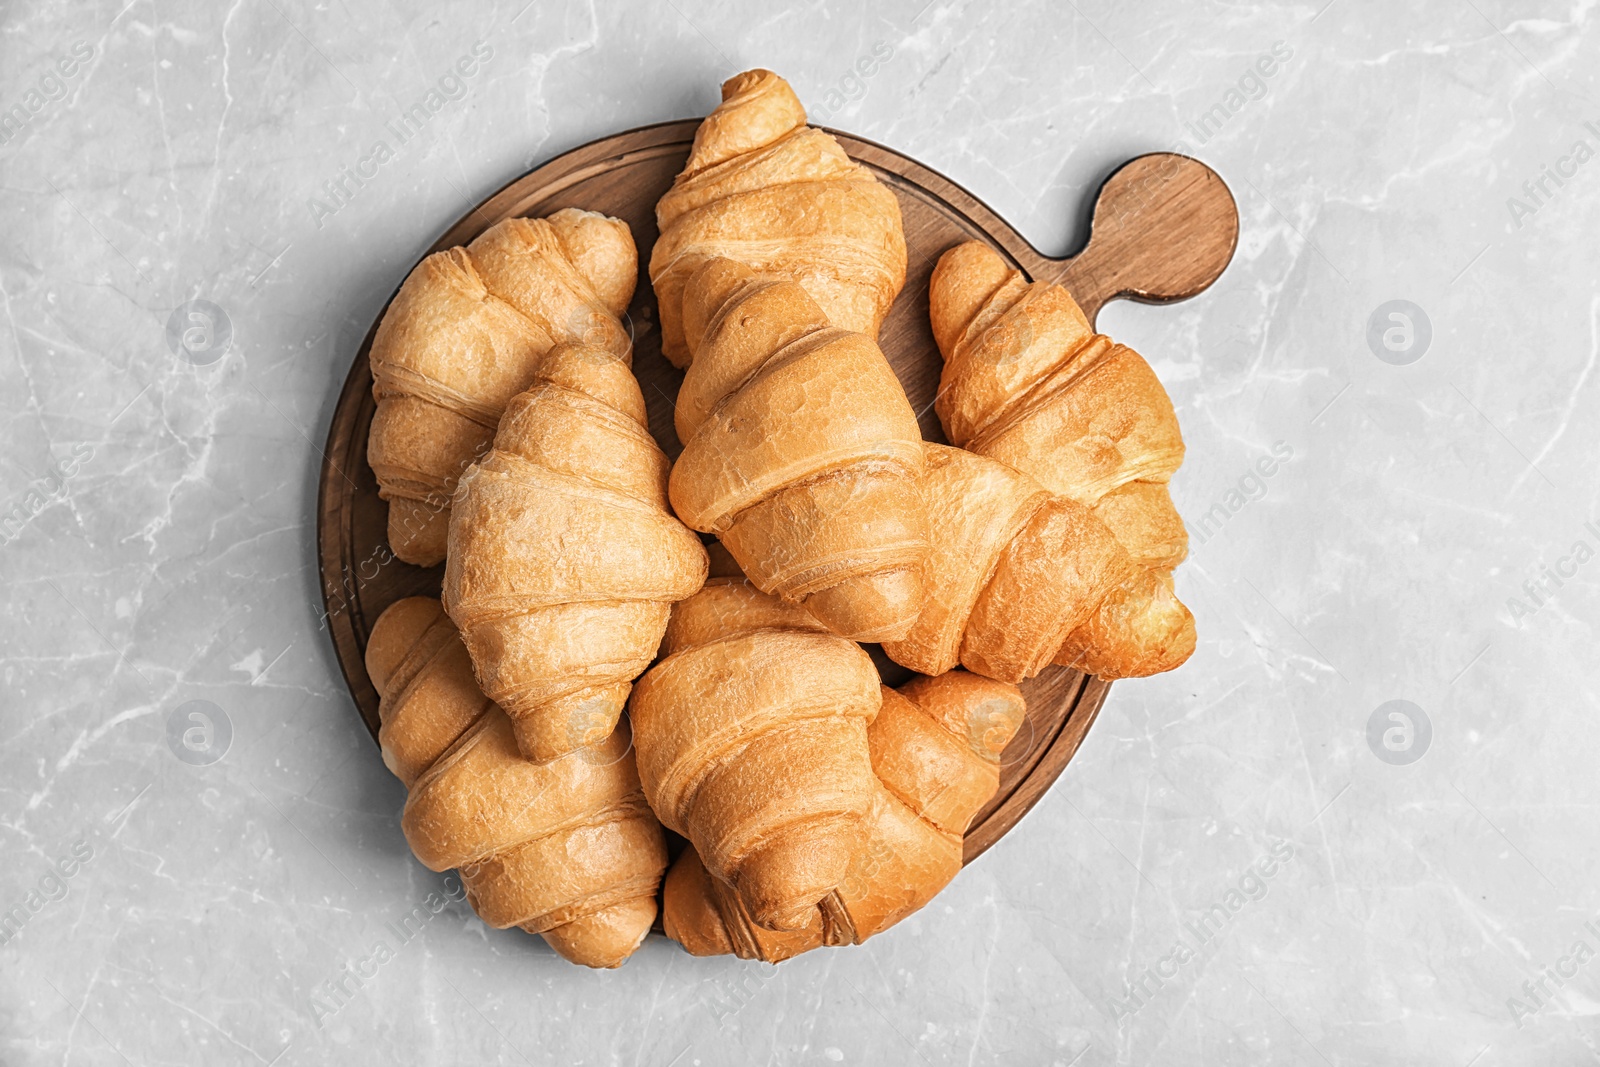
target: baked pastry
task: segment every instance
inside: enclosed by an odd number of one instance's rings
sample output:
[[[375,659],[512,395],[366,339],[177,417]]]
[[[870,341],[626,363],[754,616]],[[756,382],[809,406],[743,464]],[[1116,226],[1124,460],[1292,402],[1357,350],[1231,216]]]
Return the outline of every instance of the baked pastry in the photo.
[[[673,509],[692,528],[717,535],[758,589],[803,604],[837,634],[859,641],[880,641],[902,636],[916,619],[923,598],[922,569],[928,551],[927,515],[919,484],[923,463],[920,431],[905,393],[876,344],[864,334],[831,326],[817,303],[794,280],[758,274],[731,259],[709,259],[688,282],[683,298],[686,338],[695,356],[678,394],[674,420],[684,448],[671,474],[669,490]]]
[[[661,826],[644,802],[626,725],[600,744],[541,766],[518,755],[509,720],[478,688],[457,630],[434,598],[415,597],[392,604],[375,623],[366,652],[366,666],[380,697],[380,737],[384,761],[409,789],[401,826],[417,858],[435,872],[458,867],[472,908],[493,928],[516,926],[542,936],[563,958],[592,967],[617,967],[647,936],[656,915],[656,894],[667,859]]]
[[[529,389],[510,400],[491,451],[462,477],[454,506],[443,592],[444,606],[460,628],[484,691],[512,717],[520,750],[531,760],[546,762],[611,736],[635,679],[656,655],[673,603],[693,594],[706,580],[707,556],[698,538],[669,512],[666,491],[670,463],[648,431],[642,391],[624,359],[603,348],[561,343],[541,359]]]
[[[1167,483],[1183,460],[1184,446],[1170,398],[1144,358],[1094,331],[1070,294],[1059,285],[1028,281],[988,246],[974,240],[943,253],[930,280],[930,320],[944,363],[936,409],[952,444],[999,460],[1032,476],[1046,488],[1094,509],[1139,565],[1169,571],[1186,556],[1187,533],[1172,504]]]
[[[512,218],[495,224],[466,246],[431,254],[408,275],[377,328],[370,353],[376,409],[369,436],[368,459],[378,479],[380,496],[389,502],[388,541],[402,561],[429,567],[445,558],[451,496],[461,473],[488,448],[507,401],[528,387],[539,359],[555,342],[583,341],[628,360],[631,350],[630,334],[620,321],[637,280],[637,253],[626,223],[595,213],[566,208],[543,219]]]
[[[819,903],[805,928],[789,932],[770,931],[755,922],[734,891],[708,873],[693,848],[681,854],[667,875],[663,897],[664,931],[694,955],[733,954],[775,963],[821,945],[858,944],[921,908],[953,878],[962,865],[962,838],[970,820],[999,788],[999,756],[1024,719],[1025,705],[1020,691],[1012,685],[957,671],[934,678],[919,677],[897,691],[883,687],[881,711],[868,729],[874,771],[878,781],[859,852],[840,885]]]
[[[683,333],[682,294],[689,277],[710,257],[728,256],[757,270],[789,275],[805,288],[833,324],[874,338],[905,278],[906,250],[897,198],[865,167],[852,161],[829,133],[806,126],[805,110],[786,81],[767,70],[743,72],[722,85],[722,103],[700,124],[686,166],[656,206],[659,233],[648,268],[660,310],[663,354],[681,369],[694,355]]]
[[[839,886],[857,852],[875,789],[866,731],[881,703],[877,671],[862,648],[829,632],[801,608],[764,595],[739,578],[712,578],[699,593],[675,606],[662,648],[665,657],[636,684],[630,706],[644,793],[664,825],[689,839],[710,869],[734,889],[757,924],[777,930],[805,927],[820,900]]]
[[[930,526],[931,552],[926,573],[927,594],[917,623],[904,639],[883,645],[891,659],[921,673],[938,675],[960,664],[977,673],[1010,682],[1022,681],[1054,661],[1109,679],[1142,676],[1173,669],[1186,660],[1195,646],[1194,618],[1174,594],[1170,572],[1138,566],[1095,511],[1074,500],[1048,492],[1032,478],[996,460],[949,446],[926,444],[927,468],[922,484],[930,514],[940,518]]]

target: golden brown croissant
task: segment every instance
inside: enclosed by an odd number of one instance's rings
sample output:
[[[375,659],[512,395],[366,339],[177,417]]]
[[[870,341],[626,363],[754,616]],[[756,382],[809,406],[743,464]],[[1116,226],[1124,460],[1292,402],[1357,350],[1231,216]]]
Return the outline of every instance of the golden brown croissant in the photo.
[[[542,766],[518,756],[508,719],[475,684],[465,648],[437,599],[418,597],[396,602],[377,619],[366,652],[367,670],[380,694],[381,742],[385,762],[410,790],[401,824],[417,858],[435,872],[459,867],[470,904],[485,922],[498,929],[515,925],[541,936],[566,959],[592,967],[616,967],[636,949],[652,926],[666,853],[661,827],[643,799],[626,725],[599,745]]]
[[[722,103],[701,123],[684,170],[656,206],[659,235],[651,256],[650,275],[660,308],[664,355],[681,368],[695,355],[683,336],[682,295],[688,279],[706,259],[723,255],[760,270],[790,275],[808,291],[834,325],[874,337],[906,277],[906,248],[897,199],[866,167],[851,161],[831,134],[806,126],[805,111],[787,82],[767,70],[751,70],[722,84]]]
[[[699,593],[675,606],[663,646],[665,657],[637,682],[630,705],[645,796],[665,825],[688,838],[712,870],[732,886],[761,926],[789,930],[806,925],[818,902],[839,885],[854,858],[873,795],[873,778],[866,729],[881,704],[877,671],[860,646],[829,633],[804,610],[758,592],[742,579],[712,578]]]
[[[565,208],[544,219],[511,218],[494,225],[468,245],[429,255],[406,279],[376,331],[370,354],[377,410],[369,434],[368,457],[389,507],[388,539],[396,557],[428,567],[445,558],[450,499],[460,474],[488,447],[506,403],[529,384],[538,359],[557,341],[585,341],[628,359],[632,348],[629,334],[618,318],[628,306],[637,277],[637,253],[626,223],[594,213]]]
[[[757,274],[740,264],[721,258],[706,261],[684,292],[684,323],[695,358],[678,393],[674,418],[684,449],[669,479],[672,506],[690,527],[717,535],[759,589],[804,604],[834,632],[859,641],[881,641],[905,634],[922,602],[922,567],[927,554],[927,515],[918,483],[923,464],[920,429],[901,386],[876,344],[863,334],[831,326],[815,301],[793,280]]]
[[[1138,563],[1157,570],[1175,567],[1187,553],[1187,533],[1171,502],[1166,483],[1182,462],[1184,448],[1171,400],[1141,355],[1094,332],[1072,297],[1058,284],[1030,283],[984,243],[968,242],[943,253],[930,281],[930,317],[935,338],[945,361],[936,408],[952,443],[1003,462],[1033,476],[1049,490],[1093,508]]]
[[[726,954],[775,963],[818,946],[860,943],[921,908],[953,878],[962,865],[962,837],[972,817],[999,788],[999,755],[1022,722],[1026,705],[1016,686],[956,670],[935,678],[917,678],[897,692],[884,686],[882,708],[868,731],[877,787],[860,851],[837,890],[822,900],[804,929],[788,932],[769,931],[754,923],[735,892],[708,873],[692,847],[681,854],[667,875],[663,898],[664,931],[694,955]]]
[[[883,646],[891,659],[924,674],[941,674],[959,663],[979,674],[1013,683],[1031,677],[1054,659],[1107,679],[1142,676],[1176,668],[1194,651],[1195,633],[1192,615],[1174,596],[1170,574],[1136,565],[1096,512],[1072,499],[1051,494],[1032,478],[996,460],[947,446],[927,444],[927,470],[922,484],[933,522],[923,612],[906,638]]]
[[[512,717],[520,750],[534,761],[546,762],[611,736],[632,684],[655,656],[673,604],[700,589],[707,572],[707,556],[698,538],[668,511],[666,489],[670,463],[648,431],[641,389],[624,360],[604,349],[562,343],[551,349],[538,366],[531,388],[509,401],[491,452],[463,475],[453,508],[443,594],[445,606],[461,630],[484,691]]]

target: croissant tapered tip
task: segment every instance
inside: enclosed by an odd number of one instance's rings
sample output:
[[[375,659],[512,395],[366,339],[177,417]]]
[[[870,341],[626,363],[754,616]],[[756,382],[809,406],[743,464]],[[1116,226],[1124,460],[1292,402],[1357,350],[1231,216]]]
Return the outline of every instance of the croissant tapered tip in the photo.
[[[762,843],[740,862],[733,881],[754,922],[767,929],[779,931],[802,930],[814,920],[817,904],[843,881],[860,843],[860,820],[841,816],[818,818],[786,828]]]
[[[513,716],[513,731],[519,751],[524,758],[540,764],[552,762],[576,751],[598,745],[612,737],[632,687],[630,682],[625,681],[581,690],[532,707],[524,714]]]
[[[901,687],[899,693],[914,703],[967,745],[973,752],[989,762],[996,762],[1021,725],[1026,714],[1026,700],[1017,685],[958,669],[933,677],[919,676]]]
[[[1143,653],[1132,676],[1147,676],[1174,670],[1189,659],[1197,646],[1197,631],[1193,614],[1176,596],[1172,588],[1170,572],[1154,572],[1157,578],[1157,592],[1145,618],[1151,620]]]
[[[725,80],[721,86],[722,99],[725,101],[739,94],[772,79],[788,84],[779,75],[767,69],[758,67],[744,71]]]
[[[647,411],[640,385],[631,370],[631,351],[620,354],[604,347],[568,341],[552,347],[540,362],[536,374],[536,381],[548,382],[586,395],[627,416],[643,427],[648,427]],[[536,391],[531,389],[512,399],[507,410],[536,401]]]
[[[392,604],[379,616],[369,638],[365,655],[365,665],[369,676],[381,697],[385,695],[387,686],[396,669],[423,633],[443,616],[444,611],[438,598],[417,596],[403,599]]]
[[[1013,272],[995,249],[980,241],[968,241],[951,248],[940,256],[930,280],[929,295],[930,319],[937,346],[947,361],[953,356],[956,343],[978,311]]]
[[[395,496],[389,500],[386,537],[395,556],[404,562],[423,567],[435,566],[446,558],[450,509],[446,502],[422,500]]]
[[[683,296],[683,330],[690,357],[699,351],[707,328],[730,298],[757,275],[749,267],[725,257],[712,257],[693,271],[685,285]]]
[[[627,222],[600,213],[574,208],[564,208],[546,217],[565,255],[590,284],[610,314],[621,317],[630,302],[637,282],[638,270],[637,249]]]
[[[662,906],[663,928],[666,936],[677,942],[692,955],[701,956],[732,954],[735,948],[713,898],[710,877],[694,848],[686,848],[668,871],[663,885]]]
[[[744,72],[725,81],[721,88],[722,102],[702,123],[696,134],[690,156],[680,180],[746,152],[765,147],[792,131],[806,125],[805,109],[787,81],[770,71],[759,68]]]
[[[920,614],[924,598],[924,585],[919,569],[900,568],[851,578],[811,595],[805,602],[807,609],[833,632],[854,641],[872,643],[900,640],[908,634]]]
[[[1194,615],[1175,595],[1171,572],[1141,571],[1131,583],[1112,593],[1089,621],[1071,634],[1054,661],[1104,679],[1145,677],[1174,670],[1188,660],[1198,643]]]
[[[652,927],[657,911],[656,900],[651,896],[623,902],[541,933],[546,942],[565,959],[576,964],[599,969],[612,969],[620,966],[640,946]]]

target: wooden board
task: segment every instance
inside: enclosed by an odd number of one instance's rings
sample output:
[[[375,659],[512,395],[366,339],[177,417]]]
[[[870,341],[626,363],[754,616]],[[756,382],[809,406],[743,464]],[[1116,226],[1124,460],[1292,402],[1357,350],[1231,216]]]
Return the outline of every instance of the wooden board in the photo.
[[[1217,174],[1196,160],[1167,152],[1137,157],[1109,177],[1096,199],[1090,241],[1077,255],[1058,260],[1043,256],[982,202],[942,176],[881,145],[835,133],[848,154],[869,166],[899,196],[909,257],[907,284],[883,327],[880,342],[917,412],[925,438],[946,441],[932,407],[942,363],[928,324],[928,280],[941,252],[974,237],[990,242],[1032,278],[1062,282],[1071,290],[1092,322],[1105,302],[1118,297],[1163,304],[1197,295],[1219,277],[1235,250],[1239,222],[1233,198]],[[642,275],[627,318],[634,337],[634,364],[649,408],[650,428],[670,457],[682,451],[673,427],[672,405],[683,376],[660,355],[659,321],[645,269],[657,233],[653,206],[683,167],[698,119],[636,129],[569,151],[512,182],[450,228],[430,252],[467,243],[496,222],[512,216],[541,216],[567,206],[597,210],[627,221],[638,244]],[[386,549],[386,510],[365,454],[374,407],[368,355],[371,330],[353,360],[330,427],[319,493],[318,550],[328,629],[358,710],[376,738],[379,698],[365,670],[363,656],[372,624],[388,605],[409,595],[439,595],[443,567],[417,568],[393,559]],[[1028,702],[1027,720],[1003,755],[1001,790],[975,819],[966,837],[965,858],[969,863],[1018,822],[1068,764],[1105,699],[1109,685],[1053,666],[1023,686]],[[879,653],[874,658],[891,686],[910,676]]]

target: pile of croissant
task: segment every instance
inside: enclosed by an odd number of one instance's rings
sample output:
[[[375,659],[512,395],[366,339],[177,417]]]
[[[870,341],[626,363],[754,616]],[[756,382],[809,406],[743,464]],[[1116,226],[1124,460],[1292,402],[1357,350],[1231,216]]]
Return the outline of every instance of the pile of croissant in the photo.
[[[699,127],[685,168],[656,206],[660,234],[648,262],[666,357],[685,371],[674,414],[683,453],[672,463],[649,432],[624,316],[640,269],[627,225],[583,209],[499,222],[469,244],[430,255],[407,278],[378,328],[370,354],[376,401],[368,454],[388,508],[388,542],[402,561],[444,566],[443,597],[400,600],[375,622],[365,655],[380,705],[383,760],[408,788],[402,828],[418,859],[435,871],[459,868],[472,906],[489,925],[536,932],[569,961],[617,967],[656,923],[690,952],[779,961],[818,946],[858,943],[920,908],[959,871],[966,825],[998,789],[1001,752],[1025,719],[1020,683],[1054,662],[1108,679],[1142,676],[1178,667],[1195,647],[1194,619],[1172,590],[1187,539],[1166,488],[1184,453],[1172,403],[1144,359],[1096,332],[1064,288],[1029,281],[984,243],[949,248],[931,277],[931,328],[944,362],[936,409],[953,447],[923,442],[914,412],[875,339],[907,272],[897,197],[807,118],[787,82],[759,69],[727,81],[721,104]],[[862,641],[920,675],[897,690],[885,687]],[[689,842],[671,866],[663,826]]]

